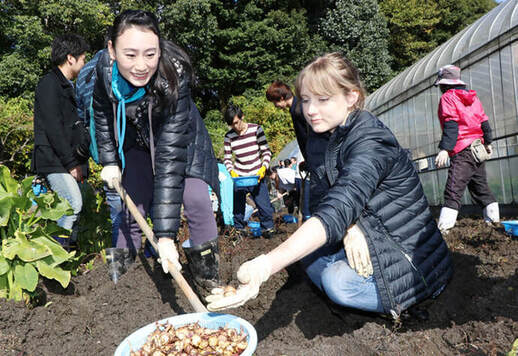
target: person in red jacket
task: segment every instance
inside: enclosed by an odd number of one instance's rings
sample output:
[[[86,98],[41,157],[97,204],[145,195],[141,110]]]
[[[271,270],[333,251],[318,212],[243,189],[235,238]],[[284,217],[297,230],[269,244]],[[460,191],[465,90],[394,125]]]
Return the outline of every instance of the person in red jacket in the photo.
[[[475,157],[473,151],[478,139],[485,146],[479,147],[488,159],[492,153],[491,143],[492,139],[491,128],[487,117],[475,90],[467,90],[465,83],[460,78],[460,68],[450,65],[439,68],[438,77],[434,85],[439,86],[442,93],[438,108],[438,116],[443,134],[439,146],[440,151],[437,155],[435,161],[436,166],[440,168],[446,165],[449,157],[450,163],[444,194],[444,202],[441,211],[438,224],[439,228],[443,233],[452,228],[455,224],[461,204],[461,199],[465,189],[467,187],[474,202],[482,206],[485,221],[489,223],[499,223],[499,209],[498,204],[488,185],[485,168],[485,162]]]

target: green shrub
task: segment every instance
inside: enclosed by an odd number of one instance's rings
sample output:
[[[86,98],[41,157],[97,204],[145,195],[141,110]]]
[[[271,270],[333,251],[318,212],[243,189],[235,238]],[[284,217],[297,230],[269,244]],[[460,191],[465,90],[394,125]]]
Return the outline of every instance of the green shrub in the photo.
[[[0,97],[0,164],[8,167],[14,176],[18,178],[22,178],[30,174],[30,162],[33,146],[34,137],[33,130],[32,102],[21,97],[17,98],[8,99]]]
[[[28,300],[31,293],[35,291],[40,276],[58,281],[65,289],[68,285],[71,277],[71,272],[62,267],[65,262],[72,262],[75,252],[67,252],[51,237],[69,233],[57,225],[57,220],[65,214],[69,214],[73,212],[66,200],[60,198],[57,194],[49,192],[36,197],[31,189],[33,176],[26,178],[20,183],[13,179],[8,168],[0,165],[0,238],[1,242],[0,255],[0,297],[18,300]]]

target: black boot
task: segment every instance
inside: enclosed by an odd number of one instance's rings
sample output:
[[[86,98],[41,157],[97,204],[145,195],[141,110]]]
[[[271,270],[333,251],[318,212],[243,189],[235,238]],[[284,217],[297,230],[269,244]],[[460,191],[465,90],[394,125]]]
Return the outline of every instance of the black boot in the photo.
[[[200,245],[189,247],[190,240],[185,241],[182,245],[182,247],[187,257],[189,269],[197,286],[201,288],[205,292],[210,292],[212,288],[220,287],[219,270],[218,238],[216,238]]]

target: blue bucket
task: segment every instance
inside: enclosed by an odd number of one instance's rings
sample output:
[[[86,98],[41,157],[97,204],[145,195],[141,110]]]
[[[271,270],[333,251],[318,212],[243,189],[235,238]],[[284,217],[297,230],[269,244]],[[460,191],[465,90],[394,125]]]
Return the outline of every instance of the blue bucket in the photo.
[[[251,229],[256,228],[260,228],[260,222],[254,221],[248,221],[248,225]]]
[[[283,220],[286,223],[296,223],[298,222],[298,218],[292,215],[287,214],[282,216]]]
[[[518,220],[513,220],[515,221],[501,221],[501,224],[504,226],[505,232],[511,235],[518,236]]]
[[[260,222],[252,221],[248,221],[248,226],[250,229],[250,230],[254,237],[258,237],[261,236],[262,232],[260,225]]]
[[[175,327],[178,327],[192,323],[198,322],[200,326],[212,329],[217,329],[220,327],[224,327],[236,329],[240,333],[242,329],[247,335],[247,340],[248,346],[239,356],[252,356],[257,346],[257,334],[255,329],[250,323],[243,319],[233,315],[228,314],[208,313],[191,313],[189,314],[184,314],[171,317],[158,321],[159,324],[164,324],[168,322]],[[135,331],[122,341],[115,351],[114,356],[129,356],[131,351],[135,351],[142,347],[146,341],[149,334],[156,330],[157,322],[153,322]]]
[[[250,176],[236,177],[232,178],[234,183],[235,188],[236,187],[248,187],[255,186],[257,185],[259,181],[259,176],[257,175],[253,175],[255,176]]]

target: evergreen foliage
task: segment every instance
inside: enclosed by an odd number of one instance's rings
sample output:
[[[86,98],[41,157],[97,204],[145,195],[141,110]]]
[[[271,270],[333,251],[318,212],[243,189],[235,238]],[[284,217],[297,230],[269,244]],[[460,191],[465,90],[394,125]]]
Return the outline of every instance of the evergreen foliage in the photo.
[[[180,44],[191,56],[197,79],[194,85],[194,98],[205,118],[217,153],[227,127],[221,119],[221,111],[232,98],[241,104],[250,121],[261,123],[265,129],[274,154],[293,137],[288,113],[277,110],[264,99],[264,89],[274,78],[292,83],[299,70],[314,56],[339,49],[359,67],[367,89],[371,92],[386,82],[396,73],[407,67],[495,6],[493,0],[444,0],[416,1],[378,0],[349,0],[249,0],[245,1],[223,0],[148,0],[144,2],[135,0],[5,0],[0,2],[0,142],[0,163],[7,165],[18,178],[29,174],[32,127],[32,104],[35,86],[42,75],[49,70],[50,44],[56,35],[68,32],[75,32],[85,37],[92,47],[92,53],[104,47],[107,31],[117,13],[129,8],[139,8],[155,12],[160,20],[163,36]]]
[[[365,85],[369,92],[379,87],[391,77],[390,58],[387,41],[389,34],[385,19],[380,11],[376,0],[336,0],[334,8],[328,10],[319,27],[319,31],[330,44],[331,49],[341,51],[358,67]]]

